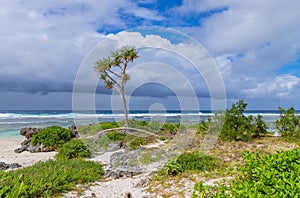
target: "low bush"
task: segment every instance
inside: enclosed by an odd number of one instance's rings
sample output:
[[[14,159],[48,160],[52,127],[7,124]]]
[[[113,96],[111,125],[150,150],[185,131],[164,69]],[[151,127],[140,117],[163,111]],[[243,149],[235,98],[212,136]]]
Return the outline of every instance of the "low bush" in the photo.
[[[71,139],[72,132],[70,130],[57,126],[52,126],[41,130],[36,134],[33,135],[31,140],[31,144],[33,145],[37,145],[41,144],[45,147],[49,148],[53,148],[55,149]]]
[[[160,131],[165,132],[172,134],[176,134],[179,129],[180,129],[180,125],[179,123],[175,124],[169,123],[164,123],[161,128]]]
[[[197,133],[203,135],[207,134],[209,128],[210,120],[206,121],[201,121],[197,126]]]
[[[90,151],[82,141],[83,140],[78,139],[76,140],[71,140],[68,142],[64,144],[57,150],[58,152],[55,157],[55,158],[59,160],[63,160],[77,158],[88,158],[92,155]]]
[[[107,138],[111,140],[112,141],[116,141],[123,140],[126,135],[125,133],[115,131],[111,131],[113,132],[110,132],[106,134]]]
[[[166,164],[164,168],[165,172],[165,174],[171,175],[175,175],[182,172],[191,170],[202,171],[207,171],[215,169],[217,166],[217,159],[211,156],[207,155],[204,154],[197,151],[193,151],[195,152],[187,152],[180,155],[178,157],[176,160],[172,160]]]
[[[131,149],[135,149],[139,147],[140,145],[144,144],[144,140],[143,139],[138,137],[139,138],[135,138],[131,140],[129,145]]]
[[[300,136],[300,116],[296,116],[295,113],[295,109],[296,108],[292,107],[287,110],[286,110],[281,107],[279,107],[280,117],[278,121],[277,119],[274,123],[279,133],[283,137],[296,137]]]
[[[299,197],[300,191],[300,162],[299,158],[300,154],[300,148],[295,148],[297,149],[286,151],[280,151],[272,155],[266,154],[262,155],[258,152],[252,153],[248,152],[244,153],[245,164],[239,168],[238,173],[233,181],[231,181],[230,186],[226,187],[224,184],[217,188],[212,189],[209,187],[205,187],[201,184],[195,185],[195,189],[193,197],[202,197],[206,196],[211,197],[243,197],[247,198],[258,197]]]
[[[72,190],[76,184],[81,184],[85,183],[94,182],[98,180],[102,177],[104,173],[102,165],[98,163],[90,161],[86,161],[81,159],[74,159],[72,160],[67,160],[59,161],[49,160],[45,162],[39,162],[32,166],[8,172],[0,171],[0,197],[8,197],[6,198],[15,197],[56,197],[60,194]]]

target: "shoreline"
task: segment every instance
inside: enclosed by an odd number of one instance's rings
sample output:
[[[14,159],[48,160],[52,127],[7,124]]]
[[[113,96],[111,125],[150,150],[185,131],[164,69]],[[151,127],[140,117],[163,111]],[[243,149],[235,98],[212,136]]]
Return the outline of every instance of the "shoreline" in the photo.
[[[15,163],[17,163],[24,167],[30,166],[40,161],[45,161],[49,159],[54,159],[56,152],[51,152],[31,153],[26,151],[21,153],[15,153],[14,150],[20,147],[22,142],[26,139],[22,138],[10,138],[12,137],[6,138],[0,137],[0,162],[4,162],[8,164]]]

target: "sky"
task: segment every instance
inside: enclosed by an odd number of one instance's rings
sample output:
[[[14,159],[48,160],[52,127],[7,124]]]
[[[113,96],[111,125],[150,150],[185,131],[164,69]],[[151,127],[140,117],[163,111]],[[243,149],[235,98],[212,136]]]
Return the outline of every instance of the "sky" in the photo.
[[[197,102],[200,109],[211,109],[212,97],[216,91],[210,80],[216,78],[217,73],[208,76],[196,70],[194,65],[181,54],[172,53],[165,48],[182,51],[188,48],[191,55],[202,46],[203,50],[200,54],[191,57],[200,57],[202,53],[208,53],[215,63],[217,71],[221,76],[226,95],[227,106],[240,99],[244,99],[248,104],[249,109],[275,109],[279,106],[286,108],[293,106],[300,109],[300,101],[300,2],[296,0],[275,1],[271,0],[175,0],[171,1],[155,0],[91,0],[87,1],[81,0],[46,0],[42,1],[26,0],[3,0],[0,10],[0,110],[72,109],[74,84],[84,60],[99,46],[109,52],[109,47],[103,48],[103,42],[107,39],[118,43],[118,47],[126,41],[145,44],[139,51],[140,58],[134,63],[129,71],[131,78],[128,90],[129,109],[180,109],[181,101]],[[95,90],[87,88],[81,92],[94,94],[95,103],[91,105],[98,109],[111,109],[118,98],[98,83],[96,74],[88,74],[86,80],[94,80],[98,86]],[[185,41],[185,37],[197,42],[199,47]],[[158,32],[145,31],[149,27],[158,27]],[[177,35],[168,34],[165,30],[179,31]],[[100,53],[99,57],[105,56]]]

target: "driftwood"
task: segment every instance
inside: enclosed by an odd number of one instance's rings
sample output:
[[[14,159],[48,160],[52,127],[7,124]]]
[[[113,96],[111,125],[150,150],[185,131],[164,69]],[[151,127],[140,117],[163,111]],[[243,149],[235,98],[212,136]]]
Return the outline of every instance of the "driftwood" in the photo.
[[[135,135],[129,131],[138,131],[144,133],[145,133],[152,136],[158,137],[158,135],[154,133],[141,129],[128,127],[116,127],[118,128],[113,128],[100,131],[96,134],[93,136],[89,136],[84,138],[95,138],[93,137],[98,136],[102,134],[102,133],[106,133],[112,131],[121,131],[131,135]]]

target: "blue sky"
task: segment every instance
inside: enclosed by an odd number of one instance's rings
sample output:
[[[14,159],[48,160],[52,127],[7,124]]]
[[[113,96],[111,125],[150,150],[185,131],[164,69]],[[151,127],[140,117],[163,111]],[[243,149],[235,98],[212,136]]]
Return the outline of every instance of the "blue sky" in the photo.
[[[175,0],[171,1],[147,0],[112,0],[108,1],[100,0],[82,1],[52,0],[38,1],[4,0],[0,9],[0,109],[72,109],[73,84],[81,62],[96,45],[108,37],[119,37],[119,32],[140,27],[156,26],[162,28],[171,28],[186,34],[202,44],[215,61],[222,76],[226,91],[228,105],[239,99],[247,100],[251,109],[276,109],[278,105],[285,107],[294,106],[300,108],[300,35],[300,3],[296,0],[277,1],[269,0],[226,0],[222,1],[212,0]],[[148,84],[139,88],[130,102],[130,108],[148,108],[152,104],[159,103],[169,108],[178,108],[178,97],[175,92],[172,96],[167,85],[174,85],[174,80],[170,80],[163,89],[156,85],[152,86]],[[155,61],[166,63],[178,69],[182,68],[184,75],[190,75],[190,80],[196,91],[199,103],[202,109],[210,109],[210,99],[205,81],[197,76],[192,76],[184,69],[185,63],[167,54],[162,57],[163,51],[141,51],[147,57],[156,57]],[[97,108],[104,109],[110,108],[111,97],[109,92],[100,86],[97,90]],[[162,42],[168,39],[174,46],[182,42],[180,37],[170,37],[166,34],[160,33],[161,38],[157,38],[151,42]],[[141,71],[140,76],[147,76],[147,71]],[[142,36],[150,35],[152,32],[143,32]],[[142,60],[149,61],[145,56]]]

